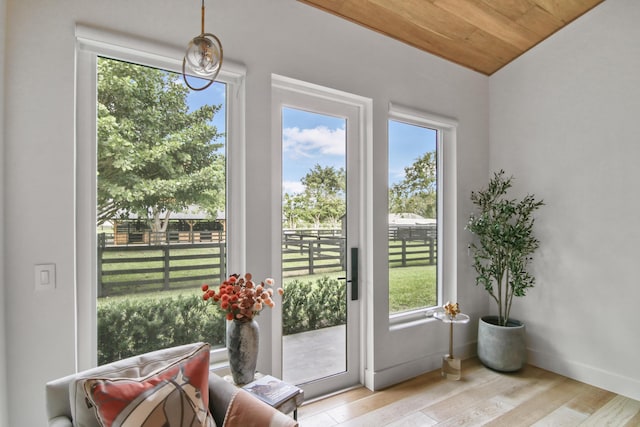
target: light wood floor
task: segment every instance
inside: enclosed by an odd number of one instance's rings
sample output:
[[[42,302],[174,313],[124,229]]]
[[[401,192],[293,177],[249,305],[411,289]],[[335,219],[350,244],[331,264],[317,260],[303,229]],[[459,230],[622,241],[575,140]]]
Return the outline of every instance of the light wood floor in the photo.
[[[463,360],[463,378],[459,381],[450,381],[442,378],[439,370],[428,373],[381,391],[372,392],[364,388],[359,388],[304,405],[297,411],[301,427],[365,426],[391,426],[395,427],[424,426],[494,426],[516,427],[521,426],[613,426],[640,427],[640,402],[529,365],[518,373],[502,374],[486,369],[475,359]]]

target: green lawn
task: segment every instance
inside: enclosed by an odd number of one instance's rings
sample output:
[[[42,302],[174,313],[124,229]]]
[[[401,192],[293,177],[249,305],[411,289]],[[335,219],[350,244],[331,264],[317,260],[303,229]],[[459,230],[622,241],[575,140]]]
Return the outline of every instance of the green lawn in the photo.
[[[390,314],[436,304],[436,266],[420,266],[426,261],[415,259],[426,256],[427,246],[414,243],[408,246],[406,257],[407,267],[401,266],[399,249],[393,247],[399,244],[395,241],[390,241],[390,296],[389,300]],[[153,251],[145,250],[109,252],[104,253],[104,259],[123,261],[116,263],[103,263],[102,270],[106,272],[117,270],[130,270],[119,274],[103,276],[103,282],[106,286],[105,290],[113,295],[127,292],[154,293],[162,288],[163,272],[145,272],[144,269],[153,268],[163,270],[163,251],[158,249]],[[200,248],[196,245],[192,249],[171,249],[172,260],[169,266],[176,271],[171,271],[170,276],[172,280],[183,279],[181,282],[171,282],[171,289],[182,289],[187,292],[205,282],[215,284],[219,282],[219,268],[212,265],[218,261],[219,248]],[[336,271],[335,267],[322,269],[321,264],[326,263],[335,264],[335,260],[316,260],[316,274],[309,275],[303,270],[295,278],[314,281],[323,276],[335,278],[345,275]],[[308,260],[297,260],[305,257],[298,252],[285,254],[286,267],[308,266]],[[189,280],[189,278],[209,273],[213,278]],[[206,269],[189,269],[188,266],[207,266]],[[119,286],[116,282],[135,283],[134,285]],[[154,280],[155,284],[140,284],[145,280]],[[186,258],[193,255],[207,257],[194,259]],[[295,277],[287,277],[284,285]],[[331,256],[339,253],[327,252],[326,254]],[[149,258],[156,258],[152,262]],[[289,272],[293,275],[297,272]]]
[[[436,265],[433,266],[408,267],[400,268],[391,268],[389,271],[390,278],[389,301],[390,313],[395,313],[427,306],[428,307],[437,305],[437,292]]]
[[[437,303],[436,288],[436,266],[422,266],[418,267],[390,268],[390,293],[389,298],[390,314],[427,306],[433,306]],[[295,279],[316,282],[316,280],[324,276],[335,278],[343,276],[343,271],[285,278],[284,285],[285,291],[287,283]],[[197,294],[201,293],[199,284],[190,288],[165,291],[161,292],[161,296]],[[158,291],[147,293],[140,293],[133,295],[108,297],[112,299],[127,298],[153,299],[158,297]]]
[[[391,314],[427,306],[434,306],[437,302],[437,294],[436,265],[432,266],[426,266],[395,268],[391,268],[389,280],[390,286],[389,305]],[[286,288],[287,283],[295,279],[312,281],[314,282],[321,277],[326,276],[333,278],[344,276],[344,272],[327,273],[285,278],[284,283]]]

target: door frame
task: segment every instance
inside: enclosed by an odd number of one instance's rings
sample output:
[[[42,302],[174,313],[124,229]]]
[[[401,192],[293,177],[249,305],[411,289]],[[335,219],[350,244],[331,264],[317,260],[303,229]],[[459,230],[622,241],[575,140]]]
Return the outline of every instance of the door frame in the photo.
[[[367,329],[367,308],[371,303],[372,269],[372,187],[372,100],[367,98],[274,74],[272,78],[272,98],[271,102],[272,124],[272,164],[273,170],[271,187],[272,195],[272,271],[277,273],[277,281],[282,284],[281,258],[282,214],[281,198],[282,190],[282,107],[286,106],[299,109],[303,106],[295,100],[312,99],[321,104],[327,102],[341,104],[345,108],[354,110],[353,116],[357,116],[356,123],[348,123],[347,126],[356,126],[357,160],[358,164],[356,196],[357,216],[354,221],[358,226],[357,241],[348,242],[349,247],[359,247],[359,300],[351,301],[351,286],[347,287],[347,297],[348,311],[356,321],[348,322],[347,336],[357,336],[356,340],[347,343],[347,376],[333,376],[330,380],[316,381],[304,385],[306,399],[360,384],[364,384],[365,363],[368,358],[367,344],[372,342],[366,339]],[[282,308],[274,311],[271,324],[272,331],[265,335],[273,337],[271,371],[275,376],[282,377]],[[350,161],[347,155],[347,180],[350,181],[348,167]],[[352,262],[348,254],[348,265]],[[327,114],[323,110],[318,113]]]

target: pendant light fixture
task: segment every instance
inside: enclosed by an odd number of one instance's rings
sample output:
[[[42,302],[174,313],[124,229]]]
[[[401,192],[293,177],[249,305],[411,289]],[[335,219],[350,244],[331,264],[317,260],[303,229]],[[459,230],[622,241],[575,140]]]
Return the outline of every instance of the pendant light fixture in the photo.
[[[220,70],[223,59],[223,50],[219,39],[214,35],[210,33],[205,33],[204,25],[205,21],[205,9],[204,0],[202,0],[201,17],[201,34],[193,38],[189,43],[183,61],[182,72],[184,81],[189,88],[196,91],[204,90],[213,83]],[[195,87],[190,84],[187,78],[187,74],[200,78],[209,80],[204,86],[199,87]]]

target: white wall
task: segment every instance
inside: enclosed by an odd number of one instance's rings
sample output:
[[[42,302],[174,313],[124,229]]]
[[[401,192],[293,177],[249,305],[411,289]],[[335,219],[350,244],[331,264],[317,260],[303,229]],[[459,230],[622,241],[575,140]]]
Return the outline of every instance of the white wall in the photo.
[[[5,279],[4,256],[4,244],[5,240],[4,235],[4,90],[5,44],[6,22],[6,0],[0,0],[0,427],[8,427],[7,404],[6,337],[6,332]]]
[[[640,292],[638,269],[640,226],[638,221],[640,169],[640,127],[638,121],[640,110],[640,4],[635,0],[608,0],[490,78],[491,117],[491,170],[503,168],[516,176],[515,186],[519,192],[531,192],[544,199],[547,205],[540,212],[537,224],[542,245],[534,263],[537,285],[527,298],[514,303],[513,313],[526,322],[530,357],[534,364],[640,400],[640,343],[637,317]]]
[[[7,350],[10,425],[36,426],[44,423],[44,382],[74,371],[75,364],[74,165],[74,26],[77,21],[182,47],[199,29],[199,7],[171,0],[143,1],[59,0],[8,0],[8,29],[7,44],[5,189],[6,253]],[[264,184],[270,182],[269,157],[271,72],[372,98],[374,103],[374,133],[375,161],[386,167],[386,115],[389,101],[457,119],[460,124],[458,135],[458,254],[460,265],[457,274],[460,285],[472,283],[473,278],[466,255],[466,237],[461,229],[470,209],[468,195],[474,185],[488,175],[488,78],[421,52],[293,0],[218,0],[208,2],[206,28],[220,36],[227,57],[247,65],[247,159],[248,235],[251,239],[246,263],[257,276],[268,274],[272,260],[268,259],[271,217],[265,208],[275,196]],[[402,377],[437,367],[436,357],[446,349],[446,331],[432,321],[391,334],[385,322],[376,333],[376,355],[369,370],[390,372],[396,368]],[[34,292],[33,264],[56,263],[58,287],[52,292]],[[486,310],[486,299],[472,285],[458,292],[459,300],[470,314],[477,314]],[[378,174],[374,206],[382,207],[386,198],[385,177]],[[474,325],[457,334],[459,346],[466,349],[475,338]],[[383,209],[376,209],[375,224],[384,227],[386,216]],[[32,50],[38,46],[38,66],[34,68]],[[386,248],[378,242],[375,257],[381,257]],[[387,307],[376,307],[384,314]]]

